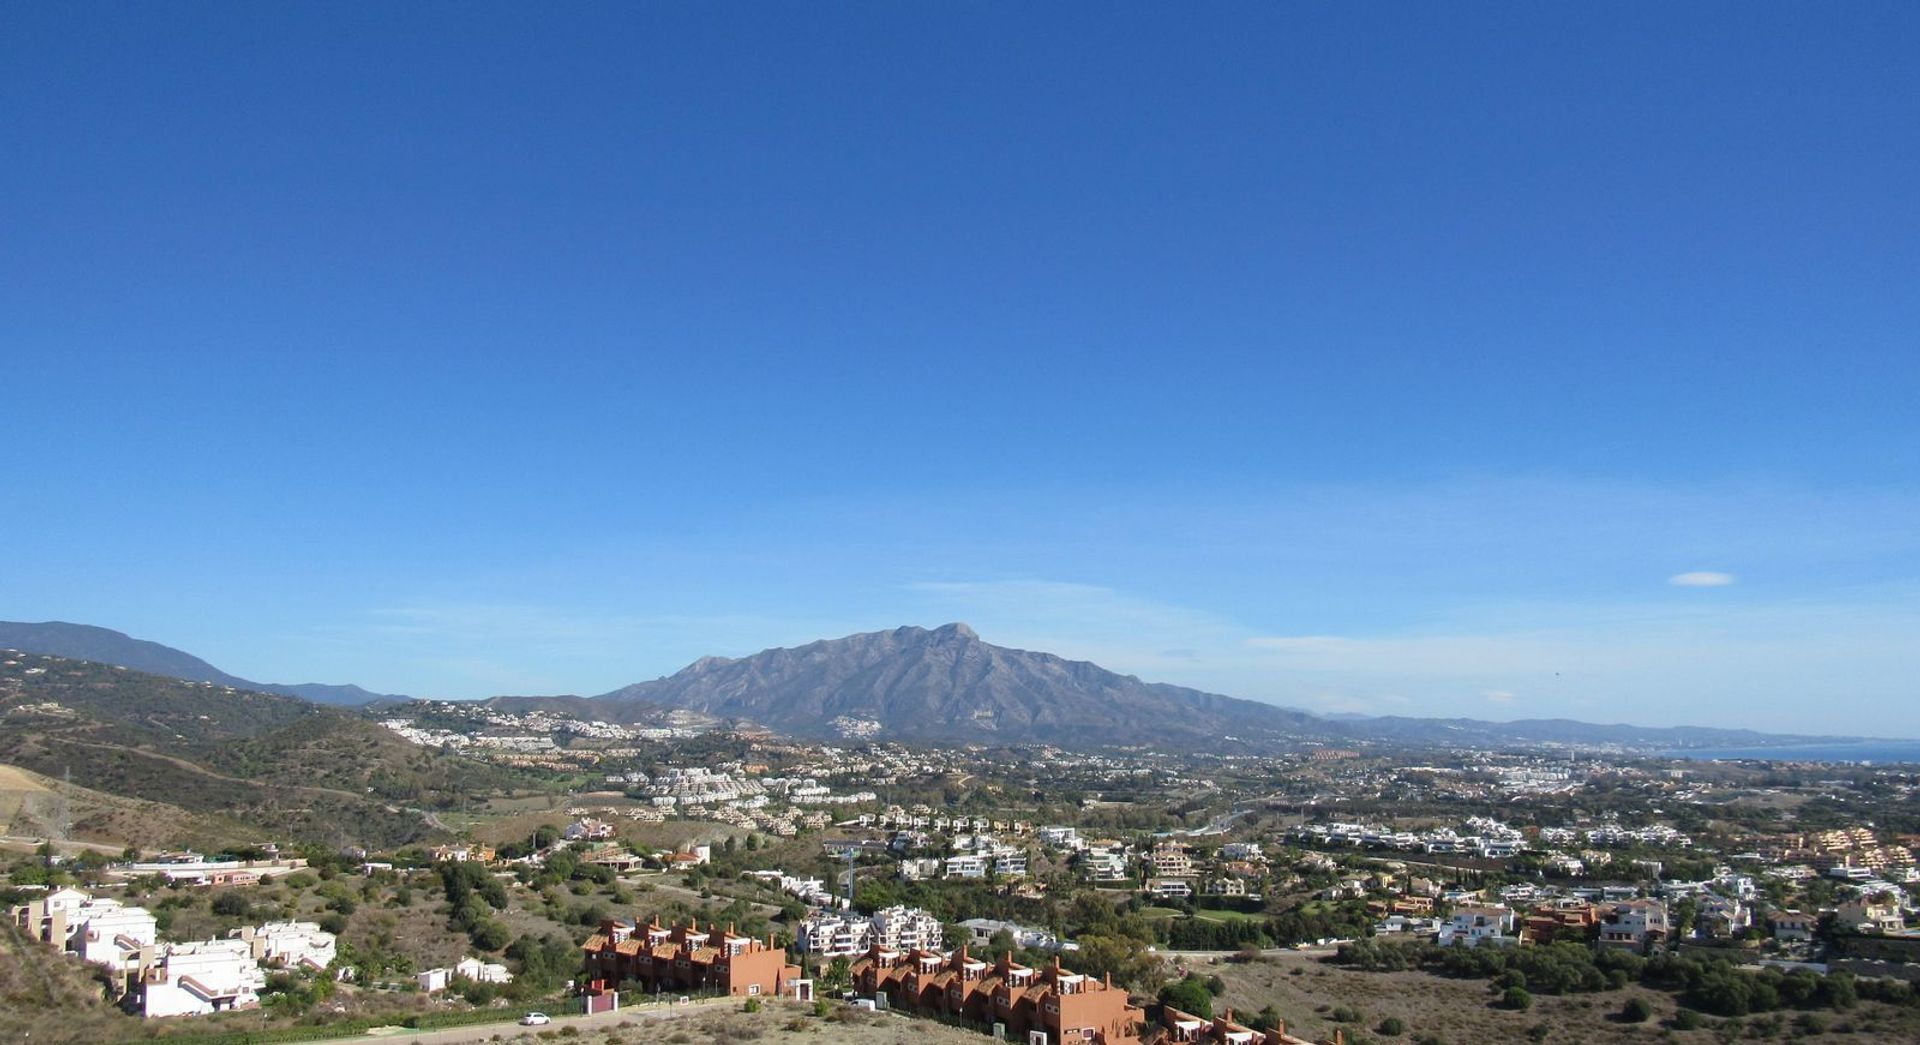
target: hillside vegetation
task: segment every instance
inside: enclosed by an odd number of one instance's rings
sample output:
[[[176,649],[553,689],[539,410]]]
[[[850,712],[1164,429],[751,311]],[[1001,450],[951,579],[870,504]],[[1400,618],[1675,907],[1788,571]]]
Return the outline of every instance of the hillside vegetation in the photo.
[[[292,698],[150,675],[101,664],[12,652],[0,664],[0,761],[56,778],[69,771],[74,784],[111,795],[164,803],[195,814],[214,814],[262,829],[274,838],[387,846],[428,839],[438,833],[430,810],[453,806],[472,793],[507,789],[525,782],[506,770],[414,747],[366,718]]]

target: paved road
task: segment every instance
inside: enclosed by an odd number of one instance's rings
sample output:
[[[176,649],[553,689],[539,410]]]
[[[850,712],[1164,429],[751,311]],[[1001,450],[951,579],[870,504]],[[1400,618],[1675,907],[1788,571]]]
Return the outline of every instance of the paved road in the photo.
[[[377,1042],[398,1045],[462,1045],[489,1041],[496,1036],[510,1037],[517,1032],[531,1033],[571,1026],[585,1031],[613,1029],[623,1022],[639,1024],[677,1019],[738,1004],[740,999],[722,998],[682,1005],[636,1008],[586,1016],[556,1016],[550,1025],[542,1027],[520,1027],[514,1024],[493,1023],[438,1030],[413,1031],[402,1028],[381,1029],[345,1037],[315,1040],[319,1042]],[[636,1041],[644,1036],[636,1030]]]

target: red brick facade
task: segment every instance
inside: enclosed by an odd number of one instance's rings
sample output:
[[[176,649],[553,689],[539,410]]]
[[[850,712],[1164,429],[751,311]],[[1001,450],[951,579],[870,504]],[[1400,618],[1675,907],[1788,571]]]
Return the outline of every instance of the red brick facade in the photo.
[[[731,930],[700,929],[695,922],[683,927],[664,928],[654,923],[640,928],[618,920],[607,922],[582,945],[588,989],[610,989],[631,980],[649,991],[718,990],[734,996],[780,997],[788,993],[789,985],[801,979],[801,970],[788,962],[785,949],[773,947],[771,942],[739,935]]]
[[[1108,983],[1065,970],[1057,962],[1037,970],[1020,965],[1007,956],[992,964],[970,956],[965,946],[945,956],[920,950],[902,954],[875,947],[851,966],[856,992],[870,996],[885,995],[894,1009],[951,1016],[982,1025],[1005,1024],[1009,1040],[1026,1041],[1033,1031],[1044,1032],[1048,1045],[1140,1045],[1145,1012],[1131,1003],[1126,992]]]

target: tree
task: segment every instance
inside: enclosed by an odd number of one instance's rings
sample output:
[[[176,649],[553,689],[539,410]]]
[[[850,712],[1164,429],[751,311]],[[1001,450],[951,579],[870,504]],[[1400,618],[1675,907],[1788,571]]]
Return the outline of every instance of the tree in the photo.
[[[1080,937],[1081,948],[1076,957],[1076,964],[1081,972],[1094,977],[1111,976],[1117,984],[1134,990],[1148,991],[1157,989],[1165,975],[1164,963],[1155,955],[1147,950],[1147,945],[1137,938],[1121,935],[1092,934]]]
[[[510,930],[501,922],[489,918],[474,926],[469,933],[471,942],[478,948],[488,951],[496,951],[506,946],[512,938]]]
[[[1207,988],[1205,983],[1196,976],[1189,976],[1162,987],[1158,997],[1161,1003],[1201,1019],[1212,1018],[1213,996]]]
[[[1017,942],[1011,931],[1003,928],[994,933],[989,941],[987,951],[988,955],[999,955],[1017,950]]]

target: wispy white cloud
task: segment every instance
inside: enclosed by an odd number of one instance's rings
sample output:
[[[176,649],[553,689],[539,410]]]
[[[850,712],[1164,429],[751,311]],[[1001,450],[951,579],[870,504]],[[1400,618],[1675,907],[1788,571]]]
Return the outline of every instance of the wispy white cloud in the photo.
[[[1669,584],[1684,587],[1721,587],[1735,584],[1737,578],[1731,573],[1716,571],[1689,571],[1674,575],[1667,580]]]
[[[1516,695],[1513,691],[1496,689],[1484,691],[1482,695],[1486,701],[1505,704],[1515,700]]]

